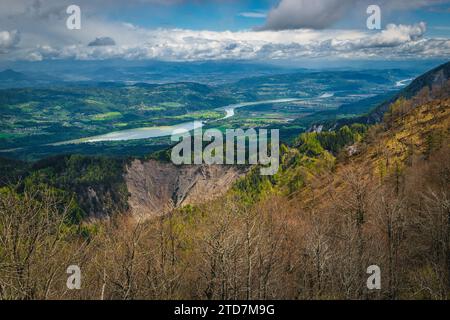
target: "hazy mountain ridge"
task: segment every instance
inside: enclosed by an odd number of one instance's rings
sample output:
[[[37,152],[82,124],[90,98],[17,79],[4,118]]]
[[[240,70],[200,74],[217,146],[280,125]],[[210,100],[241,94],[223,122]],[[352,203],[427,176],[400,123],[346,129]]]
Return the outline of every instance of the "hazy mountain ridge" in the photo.
[[[450,77],[450,62],[447,62],[424,74],[413,80],[413,82],[403,89],[396,95],[391,99],[385,102],[379,106],[369,113],[368,120],[371,123],[376,122],[380,122],[384,113],[388,110],[390,104],[396,100],[400,98],[404,98],[408,99],[419,93],[419,91],[427,87],[431,90],[435,85],[443,85]]]

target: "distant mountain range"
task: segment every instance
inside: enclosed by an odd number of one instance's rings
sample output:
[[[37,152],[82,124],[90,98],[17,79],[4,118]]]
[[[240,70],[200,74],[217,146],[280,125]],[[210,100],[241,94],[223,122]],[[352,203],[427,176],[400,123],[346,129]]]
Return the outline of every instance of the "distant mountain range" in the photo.
[[[47,84],[69,85],[73,82],[83,83],[102,82],[119,82],[132,83],[136,82],[157,83],[163,83],[185,81],[202,83],[212,85],[235,82],[245,78],[292,73],[298,73],[315,71],[322,72],[374,70],[394,70],[399,75],[400,69],[408,73],[420,74],[442,62],[438,61],[429,61],[401,63],[396,64],[376,62],[365,63],[361,62],[355,62],[350,66],[341,66],[333,64],[325,64],[321,66],[314,64],[305,65],[296,63],[268,64],[264,61],[254,62],[230,60],[193,62],[176,62],[149,60],[141,61],[106,60],[102,61],[57,60],[50,61],[28,62],[17,62],[1,65],[0,69],[7,69],[1,72],[0,83],[0,88],[25,87],[39,86]]]
[[[0,81],[16,81],[27,80],[28,78],[25,74],[18,72],[15,71],[11,69],[7,69],[5,70],[0,72]]]
[[[32,86],[48,83],[55,83],[61,85],[71,82],[85,83],[106,82],[116,82],[133,83],[137,82],[154,83],[163,83],[185,81],[212,84],[220,84],[230,82],[234,82],[246,77],[260,76],[285,73],[295,71],[299,71],[303,69],[262,64],[231,61],[209,62],[171,62],[155,61],[135,62],[113,61],[69,61],[56,61],[31,64],[20,64],[0,72],[0,87],[4,88]],[[52,75],[48,74],[51,69]]]
[[[19,72],[12,69],[7,69],[0,72],[0,88],[6,88],[27,87],[31,87],[49,84],[61,81],[58,77],[50,75],[46,73],[40,72]]]

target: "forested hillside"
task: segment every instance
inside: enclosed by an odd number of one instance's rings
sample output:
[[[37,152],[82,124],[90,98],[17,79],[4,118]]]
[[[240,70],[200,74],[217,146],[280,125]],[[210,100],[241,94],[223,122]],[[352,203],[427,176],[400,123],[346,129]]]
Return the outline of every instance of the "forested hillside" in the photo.
[[[368,120],[370,122],[377,121],[381,121],[385,112],[389,110],[390,104],[401,98],[410,99],[415,96],[419,96],[423,99],[426,99],[433,87],[438,88],[443,86],[447,82],[450,77],[450,62],[448,62],[434,69],[429,71],[421,76],[417,78],[409,85],[395,96],[391,99],[381,104],[376,108],[369,113]]]
[[[34,189],[35,184],[20,184],[21,188],[5,186],[0,191],[0,298],[34,299],[38,298],[89,299],[377,299],[450,299],[450,206],[449,181],[450,175],[449,142],[450,114],[449,81],[429,91],[427,96],[420,94],[409,99],[399,99],[391,105],[382,123],[370,126],[354,124],[332,132],[301,134],[293,146],[282,146],[282,168],[275,177],[262,177],[254,172],[239,180],[227,194],[215,200],[196,206],[186,206],[161,217],[141,221],[129,215],[113,215],[110,219],[96,221],[74,220],[72,214],[75,202],[59,196],[53,187]],[[67,291],[65,270],[70,263],[81,266],[83,279],[82,290]],[[366,290],[367,267],[374,264],[380,266],[382,274],[382,290]],[[82,167],[80,178],[89,180],[97,162],[71,167],[71,158],[67,158],[63,172],[72,178]],[[44,167],[37,172],[45,175],[50,186],[57,186],[61,178],[51,178],[53,173]],[[106,166],[105,177],[114,181],[113,169]]]

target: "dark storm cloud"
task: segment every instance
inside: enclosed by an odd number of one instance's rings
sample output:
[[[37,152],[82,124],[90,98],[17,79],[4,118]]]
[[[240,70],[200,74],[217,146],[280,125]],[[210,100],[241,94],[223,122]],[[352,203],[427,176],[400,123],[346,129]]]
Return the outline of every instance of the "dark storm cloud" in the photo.
[[[93,41],[88,44],[88,46],[112,46],[116,45],[116,42],[110,37],[98,37]]]
[[[259,29],[266,30],[276,30],[274,31],[306,28],[315,29],[323,29],[331,27],[337,22],[347,17],[353,10],[359,10],[365,13],[364,8],[371,4],[378,4],[383,10],[391,12],[398,10],[404,10],[415,9],[423,7],[433,8],[433,6],[439,5],[450,2],[449,0],[383,0],[376,1],[368,0],[281,0],[269,13],[265,25]]]

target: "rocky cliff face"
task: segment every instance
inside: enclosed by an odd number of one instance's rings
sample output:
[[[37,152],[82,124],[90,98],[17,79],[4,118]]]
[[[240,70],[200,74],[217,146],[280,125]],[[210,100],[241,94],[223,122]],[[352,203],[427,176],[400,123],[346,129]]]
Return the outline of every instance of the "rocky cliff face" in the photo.
[[[224,194],[231,186],[235,181],[245,173],[245,169],[223,165],[196,165],[176,166],[170,163],[163,163],[152,160],[143,162],[139,160],[134,160],[126,169],[125,179],[130,196],[128,201],[131,213],[136,217],[141,218],[147,218],[164,215],[174,209],[190,204],[197,204],[214,199]]]

